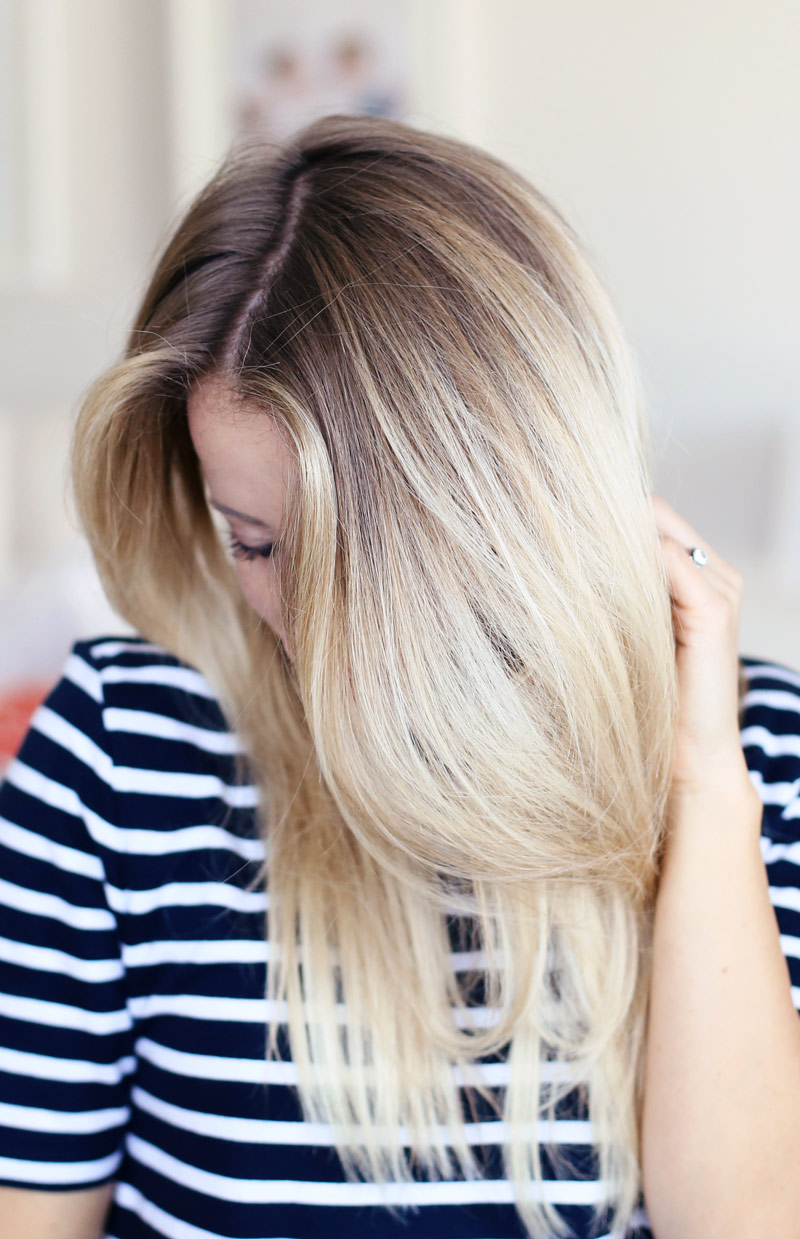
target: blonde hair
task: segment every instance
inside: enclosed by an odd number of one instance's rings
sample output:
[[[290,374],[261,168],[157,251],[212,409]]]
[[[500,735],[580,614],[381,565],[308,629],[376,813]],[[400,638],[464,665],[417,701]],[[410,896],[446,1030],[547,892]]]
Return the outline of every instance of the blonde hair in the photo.
[[[530,1236],[566,1235],[568,1227],[545,1197],[537,1121],[573,1088],[588,1102],[606,1199],[595,1207],[625,1233],[640,1191],[640,1129],[652,917],[664,828],[677,701],[670,599],[650,498],[650,451],[635,370],[613,308],[580,243],[553,205],[512,168],[473,146],[381,117],[332,115],[313,122],[279,147],[253,141],[236,146],[178,223],[155,269],[121,359],[90,388],[74,428],[73,473],[77,504],[109,601],[141,633],[207,674],[248,753],[240,773],[260,787],[271,942],[266,993],[285,1017],[305,1117],[332,1123],[346,1175],[407,1181],[416,1165],[433,1178],[482,1173],[461,1106],[481,1096],[507,1123],[502,1157]],[[186,422],[187,391],[211,375],[279,427],[296,461],[276,563],[293,666],[271,631],[245,602],[211,516]],[[488,1089],[475,1063],[490,1054],[508,1058],[507,1087]],[[269,1030],[269,1054],[279,1054],[277,1015]],[[541,1068],[547,1060],[567,1065],[568,1075]],[[476,952],[454,967],[452,948]],[[564,1153],[542,1141],[556,1167]]]

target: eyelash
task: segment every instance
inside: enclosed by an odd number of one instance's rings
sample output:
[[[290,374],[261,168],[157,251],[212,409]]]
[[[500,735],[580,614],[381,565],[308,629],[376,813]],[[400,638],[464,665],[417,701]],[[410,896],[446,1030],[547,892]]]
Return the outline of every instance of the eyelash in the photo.
[[[228,532],[229,545],[232,552],[235,557],[246,561],[253,562],[258,557],[266,559],[272,555],[275,544],[270,543],[260,547],[251,547],[244,544],[230,532]]]

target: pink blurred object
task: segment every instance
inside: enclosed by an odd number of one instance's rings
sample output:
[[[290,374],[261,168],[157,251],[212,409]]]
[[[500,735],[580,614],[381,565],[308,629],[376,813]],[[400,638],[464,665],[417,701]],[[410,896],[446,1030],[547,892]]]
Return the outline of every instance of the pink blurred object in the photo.
[[[0,692],[0,775],[16,754],[27,732],[33,715],[37,708],[46,697],[53,685],[50,681],[29,681],[13,686],[8,686]]]

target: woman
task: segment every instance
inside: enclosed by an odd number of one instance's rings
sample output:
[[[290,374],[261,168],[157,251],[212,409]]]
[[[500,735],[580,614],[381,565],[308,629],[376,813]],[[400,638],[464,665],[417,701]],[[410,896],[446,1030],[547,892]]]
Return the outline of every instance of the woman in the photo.
[[[109,600],[141,636],[77,642],[49,700],[38,712],[0,794],[5,889],[3,1235],[89,1236],[503,1236],[795,1236],[800,1207],[800,1033],[787,964],[797,965],[800,678],[784,667],[736,657],[740,575],[651,489],[646,428],[628,350],[606,296],[567,223],[519,174],[476,148],[379,117],[326,116],[276,150],[250,144],[232,153],[180,222],[157,265],[121,360],[92,387],[77,418],[72,461],[77,503]]]

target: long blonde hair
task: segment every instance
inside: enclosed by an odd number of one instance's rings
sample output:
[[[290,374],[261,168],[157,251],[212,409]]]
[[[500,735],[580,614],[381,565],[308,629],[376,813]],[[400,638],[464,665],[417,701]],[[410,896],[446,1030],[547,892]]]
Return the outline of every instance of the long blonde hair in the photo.
[[[240,771],[260,788],[269,905],[269,1054],[278,1054],[278,1026],[285,1020],[305,1117],[331,1123],[347,1176],[404,1181],[419,1167],[433,1178],[482,1173],[464,1124],[464,1097],[481,1095],[506,1121],[503,1155],[519,1212],[532,1237],[566,1234],[564,1220],[544,1197],[537,1121],[572,1087],[588,1101],[606,1199],[596,1206],[624,1234],[640,1193],[640,1128],[652,917],[664,829],[677,700],[669,593],[652,510],[648,434],[631,355],[607,295],[576,236],[551,203],[509,166],[471,145],[382,117],[332,115],[313,122],[281,146],[254,141],[236,145],[172,232],[144,296],[122,358],[93,384],[77,416],[72,461],[77,507],[110,602],[135,628],[208,676],[248,756]],[[246,604],[210,513],[187,425],[186,392],[212,375],[279,427],[296,461],[276,563],[293,666],[270,628]],[[506,1088],[488,1089],[476,1060],[494,1054],[508,1059]],[[541,1068],[546,1060],[567,1065],[568,1075]]]

